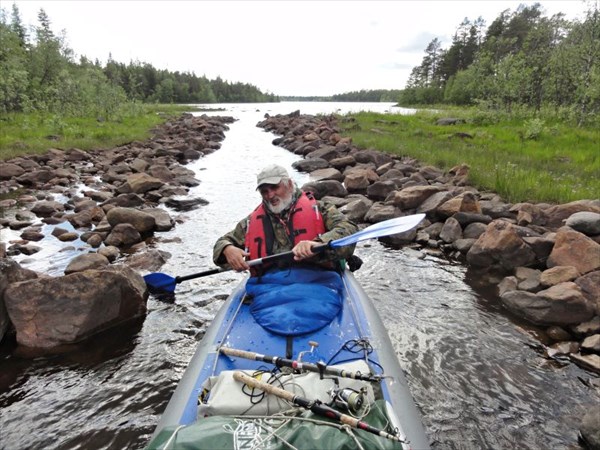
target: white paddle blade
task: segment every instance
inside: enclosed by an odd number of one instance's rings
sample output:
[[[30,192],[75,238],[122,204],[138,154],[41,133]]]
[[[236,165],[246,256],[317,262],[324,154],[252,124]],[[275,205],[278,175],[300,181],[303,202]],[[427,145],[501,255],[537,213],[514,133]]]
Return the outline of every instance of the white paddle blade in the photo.
[[[372,225],[352,235],[329,242],[331,247],[340,247],[357,243],[365,240],[387,236],[404,232],[409,230],[415,227],[425,218],[425,214],[418,214],[414,215],[399,217],[380,222]]]

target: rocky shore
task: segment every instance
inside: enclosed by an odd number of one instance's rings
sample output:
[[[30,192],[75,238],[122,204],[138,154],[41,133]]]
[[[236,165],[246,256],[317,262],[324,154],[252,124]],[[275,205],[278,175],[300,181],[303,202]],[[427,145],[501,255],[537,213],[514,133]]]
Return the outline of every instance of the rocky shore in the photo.
[[[64,151],[52,149],[43,155],[21,157],[0,163],[0,194],[7,199],[0,201],[0,230],[18,230],[20,239],[10,241],[8,247],[0,243],[0,341],[7,332],[16,331],[16,340],[21,347],[38,351],[61,352],[65,346],[82,340],[104,329],[145,314],[148,290],[138,270],[157,270],[170,255],[147,246],[146,241],[156,233],[172,229],[177,221],[159,204],[166,204],[176,211],[185,211],[206,203],[202,198],[189,198],[189,190],[200,182],[186,164],[218,149],[233,118],[185,115],[153,130],[153,137],[146,142],[134,142],[117,148],[85,152],[75,148]],[[41,230],[44,225],[53,225],[51,236],[67,245],[72,242],[71,252],[80,253],[72,259],[64,270],[64,276],[51,277],[22,267],[10,257],[21,254],[34,255],[42,249],[37,243],[45,237]],[[55,195],[67,200],[63,202],[55,200]]]
[[[583,200],[561,205],[523,203],[509,204],[493,193],[479,191],[468,184],[469,168],[463,164],[445,172],[406,157],[397,157],[371,149],[358,149],[349,139],[341,136],[336,116],[321,117],[307,116],[296,113],[266,117],[259,126],[280,136],[272,143],[304,157],[293,165],[297,170],[309,173],[313,181],[302,187],[314,192],[317,197],[333,203],[357,223],[374,223],[395,217],[424,212],[427,218],[417,229],[383,239],[390,245],[414,245],[437,250],[468,265],[483,282],[495,285],[502,304],[515,315],[545,329],[549,341],[545,351],[549,358],[567,357],[589,370],[600,372],[600,199]]]

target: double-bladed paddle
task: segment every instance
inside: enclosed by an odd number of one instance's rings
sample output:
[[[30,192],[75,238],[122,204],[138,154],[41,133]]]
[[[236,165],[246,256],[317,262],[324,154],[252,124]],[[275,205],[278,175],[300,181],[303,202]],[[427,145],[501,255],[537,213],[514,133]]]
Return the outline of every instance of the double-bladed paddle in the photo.
[[[316,246],[311,249],[315,253],[319,253],[329,248],[331,249],[351,245],[365,240],[377,238],[405,232],[417,226],[424,218],[426,214],[416,214],[414,215],[399,217],[380,222],[372,225],[351,235]],[[144,280],[150,289],[172,293],[179,282],[211,275],[231,270],[230,268],[215,268],[209,270],[189,275],[173,277],[162,273],[152,273],[144,276]],[[251,267],[286,259],[293,257],[293,252],[290,251],[248,261],[247,264]]]

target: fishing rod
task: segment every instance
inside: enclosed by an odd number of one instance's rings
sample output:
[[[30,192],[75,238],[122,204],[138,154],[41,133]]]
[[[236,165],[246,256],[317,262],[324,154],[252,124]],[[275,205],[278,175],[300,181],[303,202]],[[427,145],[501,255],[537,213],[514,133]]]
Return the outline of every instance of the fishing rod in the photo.
[[[324,363],[304,363],[300,361],[288,359],[276,356],[269,356],[253,352],[236,349],[228,347],[221,347],[219,351],[225,355],[239,357],[246,359],[270,363],[280,368],[287,367],[301,371],[318,372],[321,376],[326,375],[331,375],[340,377],[372,382],[380,382],[383,376],[375,374],[363,374],[359,372],[350,371],[329,366]]]
[[[406,443],[406,441],[397,436],[369,425],[365,422],[346,414],[340,412],[324,404],[318,400],[310,400],[283,389],[277,387],[257,380],[239,371],[233,372],[233,378],[237,381],[241,382],[253,388],[258,389],[281,398],[297,406],[307,409],[320,416],[335,420],[351,427],[363,430],[381,437],[392,440],[397,442]]]

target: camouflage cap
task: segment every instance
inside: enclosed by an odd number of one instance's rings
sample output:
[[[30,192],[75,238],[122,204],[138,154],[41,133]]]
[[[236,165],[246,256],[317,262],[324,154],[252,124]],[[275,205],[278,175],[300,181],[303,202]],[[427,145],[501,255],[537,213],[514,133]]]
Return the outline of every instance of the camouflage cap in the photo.
[[[257,189],[264,184],[279,184],[283,178],[289,178],[289,175],[285,168],[281,166],[273,164],[263,168],[257,176]]]

